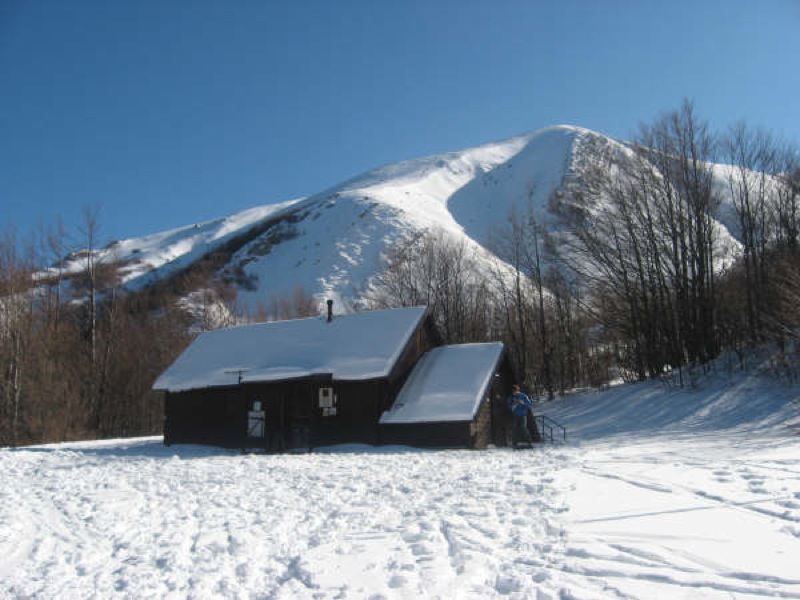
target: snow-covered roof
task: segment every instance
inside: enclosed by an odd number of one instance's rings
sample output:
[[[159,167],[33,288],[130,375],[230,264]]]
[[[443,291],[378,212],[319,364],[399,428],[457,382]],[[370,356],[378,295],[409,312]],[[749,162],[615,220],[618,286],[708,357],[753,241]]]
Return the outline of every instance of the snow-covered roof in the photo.
[[[426,313],[426,306],[380,310],[335,316],[329,323],[326,316],[239,326],[202,333],[155,382],[153,389],[174,392],[202,388],[237,384],[240,374],[242,383],[275,381],[317,375],[332,375],[334,380],[361,380],[387,376]]]
[[[384,424],[394,424],[451,421],[470,421],[478,411],[484,392],[490,384],[503,351],[503,343],[489,343],[456,345],[437,347],[426,353],[416,365],[397,398],[392,408],[382,415],[380,422]]]

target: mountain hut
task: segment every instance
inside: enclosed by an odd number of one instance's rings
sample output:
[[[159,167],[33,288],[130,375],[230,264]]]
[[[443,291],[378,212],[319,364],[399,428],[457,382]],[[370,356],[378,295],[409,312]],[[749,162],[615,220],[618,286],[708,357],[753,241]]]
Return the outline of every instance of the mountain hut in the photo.
[[[425,307],[388,309],[334,316],[330,307],[326,316],[230,327],[201,333],[152,386],[164,394],[164,444],[193,443],[280,452],[346,443],[388,443],[430,447],[484,447],[489,443],[506,445],[508,424],[502,399],[507,395],[513,378],[500,343],[443,347],[429,310]]]

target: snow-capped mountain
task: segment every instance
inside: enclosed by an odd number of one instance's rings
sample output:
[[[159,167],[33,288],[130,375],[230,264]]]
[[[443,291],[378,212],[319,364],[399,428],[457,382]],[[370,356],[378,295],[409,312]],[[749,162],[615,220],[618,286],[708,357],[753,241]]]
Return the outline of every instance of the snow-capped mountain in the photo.
[[[239,300],[249,307],[268,297],[286,297],[299,287],[319,298],[335,298],[337,309],[345,310],[383,266],[382,259],[390,245],[433,227],[455,241],[462,240],[476,250],[478,256],[491,257],[491,233],[506,222],[513,208],[523,213],[531,206],[546,227],[555,227],[555,218],[547,212],[547,202],[553,191],[564,185],[566,176],[578,181],[583,168],[601,148],[622,143],[589,130],[568,126],[555,126],[494,143],[450,153],[406,161],[377,168],[310,197],[260,206],[215,220],[155,234],[116,242],[99,252],[101,260],[117,263],[123,284],[131,290],[168,277],[205,256],[224,249],[229,257],[223,268],[239,283]],[[80,259],[68,263],[68,271],[83,268]]]

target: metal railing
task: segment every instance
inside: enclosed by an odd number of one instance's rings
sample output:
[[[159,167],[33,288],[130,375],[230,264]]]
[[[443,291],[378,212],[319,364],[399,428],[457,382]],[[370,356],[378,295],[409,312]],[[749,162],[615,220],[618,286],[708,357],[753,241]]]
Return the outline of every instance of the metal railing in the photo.
[[[544,415],[537,415],[533,417],[543,442],[548,441],[552,443],[562,443],[566,442],[566,428],[554,420]]]

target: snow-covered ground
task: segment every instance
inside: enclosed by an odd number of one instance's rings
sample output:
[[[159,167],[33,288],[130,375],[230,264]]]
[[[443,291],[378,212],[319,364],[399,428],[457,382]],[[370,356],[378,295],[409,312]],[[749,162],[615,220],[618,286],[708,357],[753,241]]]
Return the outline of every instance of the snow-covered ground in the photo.
[[[53,445],[0,451],[0,597],[17,598],[679,598],[727,598],[800,597],[800,437],[795,426],[800,424],[800,387],[765,378],[718,375],[685,392],[650,383],[578,395],[537,407],[569,427],[569,443],[522,451],[426,451],[403,448],[338,447],[308,455],[262,456],[196,446],[162,447],[159,438]]]

